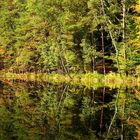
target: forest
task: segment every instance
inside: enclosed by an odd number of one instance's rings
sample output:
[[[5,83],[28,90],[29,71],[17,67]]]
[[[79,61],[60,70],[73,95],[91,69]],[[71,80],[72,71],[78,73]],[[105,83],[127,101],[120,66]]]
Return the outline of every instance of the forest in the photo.
[[[140,140],[140,0],[0,0],[0,140]]]
[[[96,72],[105,75],[111,72],[121,75],[139,77],[140,73],[140,0],[72,0],[74,1],[66,0],[0,0],[0,66],[1,72],[24,73],[48,73],[66,74],[70,75],[71,73],[78,74],[92,73]]]

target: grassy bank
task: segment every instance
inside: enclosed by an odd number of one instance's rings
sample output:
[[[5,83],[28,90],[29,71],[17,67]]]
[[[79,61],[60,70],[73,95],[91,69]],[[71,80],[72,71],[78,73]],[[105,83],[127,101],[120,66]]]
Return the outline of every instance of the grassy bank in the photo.
[[[69,82],[73,84],[83,85],[90,86],[108,86],[114,88],[112,87],[129,86],[139,86],[140,84],[140,80],[139,76],[138,78],[131,76],[122,76],[122,78],[119,74],[111,73],[110,73],[104,76],[105,75],[100,74],[95,72],[96,73],[78,74],[72,74],[68,75],[58,74],[53,74],[37,73],[39,74],[31,73],[25,73],[21,74],[11,73],[0,73],[0,77],[1,79],[12,80],[16,79],[28,81],[48,81],[60,83],[61,82]]]

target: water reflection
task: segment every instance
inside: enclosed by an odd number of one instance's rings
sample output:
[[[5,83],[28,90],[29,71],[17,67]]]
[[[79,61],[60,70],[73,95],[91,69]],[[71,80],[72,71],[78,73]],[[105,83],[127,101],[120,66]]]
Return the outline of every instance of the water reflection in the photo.
[[[140,95],[138,87],[129,88],[127,87],[123,87],[119,89],[110,89],[106,87],[96,89],[95,87],[89,88],[81,86],[75,86],[68,84],[36,83],[38,82],[22,82],[16,81],[10,82],[6,81],[4,82],[0,82],[0,140],[103,140],[107,139],[112,140],[130,140],[139,139],[140,129]]]

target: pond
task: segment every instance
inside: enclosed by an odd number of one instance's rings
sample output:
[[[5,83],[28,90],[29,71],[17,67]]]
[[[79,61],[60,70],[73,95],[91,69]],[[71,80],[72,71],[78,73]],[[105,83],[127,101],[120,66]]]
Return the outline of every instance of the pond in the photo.
[[[30,82],[20,81],[14,80],[16,81],[1,81],[0,84],[0,140],[136,140],[140,140],[140,93],[139,91],[140,87],[125,87],[115,88],[111,89],[107,87],[91,87],[72,85],[68,83],[59,83],[39,82]]]

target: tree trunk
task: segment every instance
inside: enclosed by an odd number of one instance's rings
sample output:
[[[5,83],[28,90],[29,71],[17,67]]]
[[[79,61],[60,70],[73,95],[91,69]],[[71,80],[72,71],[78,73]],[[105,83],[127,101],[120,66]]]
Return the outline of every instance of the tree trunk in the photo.
[[[120,70],[119,59],[118,58],[119,52],[114,38],[110,29],[108,28],[109,29],[109,33],[112,41],[112,43],[115,49],[116,53],[116,60],[118,71],[118,72],[121,76]],[[101,2],[102,10],[104,18],[105,21],[107,26],[108,26],[108,22],[110,24],[112,23],[108,20],[110,19],[106,19],[107,16],[104,9],[104,4],[103,0],[99,1]]]
[[[123,10],[123,18],[122,22],[124,23],[122,23],[123,29],[123,35],[122,33],[123,40],[123,44],[124,58],[124,71],[127,76],[126,62],[126,41],[125,28],[126,28],[125,23],[126,9],[125,4],[125,0],[122,0]]]
[[[92,73],[94,73],[96,64],[95,55],[96,54],[91,54],[91,58],[92,68]],[[94,38],[93,33],[93,31],[90,36],[92,36],[90,38],[91,46],[94,47],[94,45],[93,36]],[[94,49],[96,48],[92,48]]]
[[[95,71],[95,67],[96,63],[95,61],[95,57],[92,56],[91,58],[92,66],[92,73],[96,72]]]
[[[101,27],[102,29],[101,33],[102,43],[102,49],[103,61],[103,72],[105,76],[106,71],[105,67],[105,63],[104,52],[104,35],[103,26]]]

